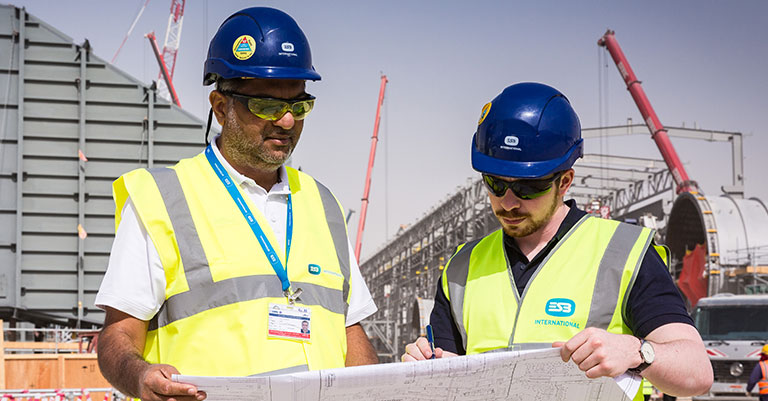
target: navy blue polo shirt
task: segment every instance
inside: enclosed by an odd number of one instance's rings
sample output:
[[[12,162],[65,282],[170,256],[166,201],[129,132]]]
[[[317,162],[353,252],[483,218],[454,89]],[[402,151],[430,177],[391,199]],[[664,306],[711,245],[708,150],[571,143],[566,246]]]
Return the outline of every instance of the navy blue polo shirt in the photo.
[[[666,266],[656,251],[651,246],[644,256],[634,284],[629,295],[624,323],[638,336],[643,338],[658,327],[671,323],[685,323],[693,325],[693,321],[687,312],[684,302],[668,271]],[[564,203],[571,208],[555,235],[541,251],[530,262],[519,248],[514,238],[504,234],[504,245],[517,288],[518,294],[522,294],[528,282],[544,258],[550,253],[557,243],[586,213],[578,208],[574,200],[569,200]],[[449,302],[444,293],[440,281],[438,281],[434,307],[430,317],[430,323],[433,327],[435,346],[461,355],[466,354],[458,328],[455,324]]]

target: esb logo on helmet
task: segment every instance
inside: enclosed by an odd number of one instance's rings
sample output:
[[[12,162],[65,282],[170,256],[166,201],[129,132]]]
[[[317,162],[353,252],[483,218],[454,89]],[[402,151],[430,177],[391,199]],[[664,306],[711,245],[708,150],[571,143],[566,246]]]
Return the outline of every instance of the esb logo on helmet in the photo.
[[[293,43],[289,42],[283,42],[281,45],[281,52],[278,52],[278,55],[291,57],[295,57],[298,55],[294,51],[295,48]]]
[[[506,136],[504,139],[504,143],[509,146],[517,146],[519,143],[519,138],[516,136]]]

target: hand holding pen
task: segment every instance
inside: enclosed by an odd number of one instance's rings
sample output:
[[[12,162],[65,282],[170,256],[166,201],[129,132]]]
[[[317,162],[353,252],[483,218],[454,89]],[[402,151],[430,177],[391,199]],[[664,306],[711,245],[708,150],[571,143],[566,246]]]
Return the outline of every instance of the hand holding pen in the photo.
[[[402,355],[401,360],[403,362],[441,358],[457,356],[455,353],[443,350],[440,348],[434,346],[434,335],[431,326],[427,325],[427,336],[432,338],[420,337],[413,343],[406,345],[405,350],[405,354]]]

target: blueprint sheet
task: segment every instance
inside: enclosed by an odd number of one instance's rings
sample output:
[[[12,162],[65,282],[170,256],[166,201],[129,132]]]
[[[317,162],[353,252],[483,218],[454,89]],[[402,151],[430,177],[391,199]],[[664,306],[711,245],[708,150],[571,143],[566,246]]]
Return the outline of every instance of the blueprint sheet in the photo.
[[[197,385],[199,390],[207,392],[209,401],[240,400],[292,401],[336,400],[341,401],[410,401],[509,400],[542,401],[556,400],[573,401],[602,400],[631,400],[640,385],[639,377],[626,375],[615,378],[588,379],[573,362],[563,363],[557,349],[531,351],[510,351],[414,362],[384,364],[306,372],[266,377],[210,377],[174,375],[173,380]]]

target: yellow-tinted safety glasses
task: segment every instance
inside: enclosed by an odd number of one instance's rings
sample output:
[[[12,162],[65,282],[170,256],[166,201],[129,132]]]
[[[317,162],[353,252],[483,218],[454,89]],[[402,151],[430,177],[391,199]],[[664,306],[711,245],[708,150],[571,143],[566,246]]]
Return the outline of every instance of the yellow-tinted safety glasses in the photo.
[[[265,97],[255,97],[232,92],[224,91],[223,95],[230,96],[244,105],[256,116],[262,119],[270,121],[275,121],[281,119],[289,110],[295,120],[301,120],[305,118],[313,108],[315,99],[314,96],[307,94],[301,99],[281,99]]]

